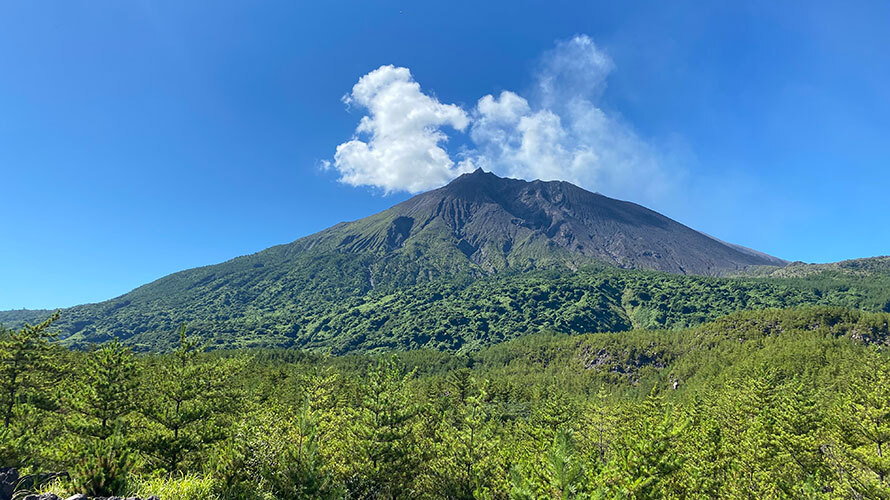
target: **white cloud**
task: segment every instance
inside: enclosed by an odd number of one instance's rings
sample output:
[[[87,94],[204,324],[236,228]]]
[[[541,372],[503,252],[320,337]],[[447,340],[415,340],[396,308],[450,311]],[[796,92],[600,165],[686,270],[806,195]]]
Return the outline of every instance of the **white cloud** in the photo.
[[[348,105],[358,105],[370,113],[362,118],[356,130],[357,136],[337,147],[333,163],[328,164],[340,173],[340,181],[348,184],[377,186],[388,192],[399,190],[417,192],[442,185],[468,169],[466,165],[456,165],[440,144],[448,140],[441,127],[450,126],[459,131],[466,130],[470,118],[459,106],[441,103],[436,99],[423,93],[407,68],[388,65],[379,68],[363,76],[343,101]]]
[[[507,124],[512,123],[517,123],[520,118],[529,113],[530,109],[527,100],[510,91],[503,91],[498,99],[493,98],[491,95],[487,95],[479,100],[477,107],[483,118],[494,122]]]
[[[658,153],[636,134],[620,117],[596,105],[606,86],[607,76],[615,69],[612,60],[585,35],[579,35],[559,43],[543,55],[535,75],[535,84],[528,98],[511,91],[483,96],[469,115],[457,105],[443,104],[422,92],[407,68],[384,66],[362,77],[344,101],[368,110],[356,129],[356,134],[368,134],[367,142],[357,137],[338,146],[332,166],[341,174],[340,180],[349,184],[378,186],[388,192],[399,190],[415,192],[443,185],[458,175],[478,166],[501,175],[526,179],[565,180],[608,195],[642,201],[652,201],[669,188],[671,178],[660,163]],[[462,132],[468,128],[473,147],[460,152],[462,160],[457,165],[443,147],[448,138],[442,130],[445,125]]]
[[[610,58],[596,46],[590,38],[582,35],[560,43],[542,58],[536,77],[535,102],[530,105],[527,100],[509,91],[502,92],[499,97],[485,96],[478,100],[470,133],[477,149],[471,156],[474,163],[501,174],[525,179],[564,180],[614,196],[637,199],[654,199],[670,184],[660,166],[655,151],[618,117],[610,115],[595,104],[605,87],[606,78],[614,66]]]
[[[547,107],[559,106],[564,97],[588,99],[598,98],[606,86],[606,77],[614,68],[614,63],[606,53],[596,47],[592,39],[585,35],[577,35],[571,39],[557,42],[556,47],[545,53],[541,60],[537,75],[537,89],[540,94],[541,105]]]

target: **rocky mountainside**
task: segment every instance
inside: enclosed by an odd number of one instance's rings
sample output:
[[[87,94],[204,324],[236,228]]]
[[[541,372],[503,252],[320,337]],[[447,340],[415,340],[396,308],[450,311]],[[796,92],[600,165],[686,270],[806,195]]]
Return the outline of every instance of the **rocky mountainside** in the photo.
[[[423,258],[425,251],[435,250],[459,261],[461,254],[470,264],[488,272],[512,268],[526,269],[544,264],[560,263],[571,267],[585,261],[594,260],[621,268],[648,269],[681,274],[718,275],[754,266],[787,264],[783,260],[707,236],[642,206],[593,193],[566,182],[525,181],[501,178],[481,170],[463,175],[441,188],[416,196],[381,213],[358,221],[338,225],[292,244],[294,250],[322,249],[353,253],[370,251],[378,254],[401,253]]]
[[[568,183],[504,179],[480,170],[461,176],[442,188],[423,193],[380,213],[353,222],[343,223],[296,241],[218,264],[175,273],[108,301],[68,308],[58,325],[64,338],[73,343],[104,341],[114,336],[135,341],[149,339],[152,347],[159,335],[171,335],[178,324],[185,322],[207,335],[225,331],[227,345],[240,336],[297,339],[311,322],[368,302],[369,294],[378,296],[441,280],[469,283],[486,276],[515,274],[537,269],[571,273],[582,266],[601,266],[715,276],[766,266],[784,266],[786,261],[717,240],[641,206],[592,193]],[[37,320],[40,311],[12,311],[0,314],[0,322],[14,326],[17,320]],[[325,324],[312,326],[330,339],[338,335]]]

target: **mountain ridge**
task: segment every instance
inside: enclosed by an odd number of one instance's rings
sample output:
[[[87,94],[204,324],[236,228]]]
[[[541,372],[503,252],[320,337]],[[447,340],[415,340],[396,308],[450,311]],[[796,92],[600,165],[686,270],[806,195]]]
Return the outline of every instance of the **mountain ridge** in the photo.
[[[367,294],[390,294],[413,286],[440,281],[470,283],[486,276],[542,270],[569,272],[600,266],[711,276],[742,272],[748,268],[785,266],[786,261],[752,251],[742,251],[639,205],[590,192],[566,182],[505,179],[480,170],[460,176],[447,185],[413,197],[377,214],[331,227],[288,243],[216,264],[175,272],[108,301],[71,307],[63,312],[62,337],[71,343],[102,342],[116,336],[129,340],[168,334],[179,322],[193,324],[208,336],[217,328],[230,335],[266,333],[276,338],[295,340],[338,323],[331,314],[360,314]],[[29,313],[10,314],[0,317],[27,318]],[[611,303],[621,299],[608,291]],[[336,336],[337,332],[327,332],[322,337]],[[630,324],[626,318],[606,321],[616,321]],[[361,328],[378,328],[371,323]],[[386,307],[375,301],[373,307]]]
[[[759,265],[785,265],[786,261],[706,235],[642,206],[593,193],[563,181],[529,181],[501,178],[480,169],[463,175],[443,187],[420,194],[379,213],[356,221],[340,223],[328,229],[300,239],[290,244],[299,249],[323,248],[327,250],[393,252],[408,245],[411,241],[447,243],[448,236],[453,237],[452,245],[474,264],[489,273],[509,267],[537,267],[526,259],[544,255],[549,262],[555,257],[570,268],[593,259],[616,267],[651,269],[683,274],[717,275]],[[431,228],[436,234],[427,234]]]

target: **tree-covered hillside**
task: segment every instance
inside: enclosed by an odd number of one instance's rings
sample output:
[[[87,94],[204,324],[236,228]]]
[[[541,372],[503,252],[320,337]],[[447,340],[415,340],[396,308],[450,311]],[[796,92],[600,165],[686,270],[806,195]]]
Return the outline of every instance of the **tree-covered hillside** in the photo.
[[[890,499],[886,436],[890,430],[890,314],[826,307],[743,311],[693,328],[580,335],[535,334],[465,354],[430,350],[331,357],[301,350],[274,349],[203,352],[184,332],[170,354],[136,355],[116,341],[90,351],[69,351],[51,343],[50,324],[0,333],[0,410],[5,423],[0,429],[0,462],[28,472],[68,470],[71,476],[39,487],[59,494],[136,495],[186,500],[483,498],[500,499],[863,498]]]
[[[855,259],[823,264],[809,264],[801,262],[793,262],[783,266],[756,266],[736,274],[751,276],[792,277],[806,277],[815,275],[830,276],[855,276],[867,278],[876,274],[890,275],[890,255],[878,257]]]
[[[0,325],[15,326],[21,326],[27,323],[38,323],[53,313],[53,311],[49,310],[41,310],[21,309],[19,310],[12,310],[0,311]]]
[[[293,284],[285,288],[281,278],[248,284],[235,280],[226,286],[209,280],[205,286],[187,287],[169,296],[142,297],[144,290],[136,290],[127,298],[64,310],[59,326],[66,342],[74,347],[119,338],[141,350],[167,350],[177,341],[171,333],[183,322],[214,347],[300,347],[337,353],[425,348],[452,350],[472,350],[534,332],[582,333],[629,330],[633,328],[679,328],[708,321],[737,310],[806,305],[833,305],[873,311],[890,310],[890,274],[842,275],[827,271],[800,278],[715,278],[615,269],[599,265],[576,271],[541,271],[499,274],[482,278],[441,278],[417,285],[364,290],[362,284],[349,281],[352,271],[364,265],[360,260],[328,255],[314,260],[314,268],[303,268],[288,275]],[[341,281],[328,281],[333,272],[340,272]],[[244,308],[245,295],[251,296],[250,305]]]

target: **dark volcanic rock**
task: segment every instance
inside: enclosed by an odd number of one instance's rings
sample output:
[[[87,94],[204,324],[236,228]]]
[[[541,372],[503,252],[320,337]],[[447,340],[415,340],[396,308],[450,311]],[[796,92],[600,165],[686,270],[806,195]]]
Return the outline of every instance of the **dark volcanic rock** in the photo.
[[[479,170],[459,177],[444,187],[418,195],[379,214],[353,222],[342,224],[292,243],[295,249],[329,249],[349,252],[370,251],[382,254],[414,244],[423,249],[435,248],[437,252],[466,258],[486,271],[511,267],[527,268],[530,262],[562,263],[570,266],[590,259],[624,268],[652,269],[681,274],[715,275],[759,265],[785,265],[785,261],[752,250],[722,242],[639,205],[590,192],[566,182],[527,181],[503,178]],[[448,253],[448,246],[458,251]]]
[[[18,469],[14,468],[4,467],[0,469],[0,500],[10,500],[14,493],[20,477]]]
[[[17,491],[25,491],[32,490],[49,480],[60,477],[65,477],[69,476],[66,472],[24,476],[22,478],[16,468],[1,467],[0,470],[0,500],[11,500]],[[76,494],[64,499],[65,500],[143,500],[138,497],[91,497],[81,494]],[[19,497],[24,500],[64,500],[57,495],[52,493],[39,494],[33,493]],[[161,500],[157,497],[153,495],[146,498],[145,500]]]
[[[419,195],[384,212],[394,227],[401,220],[408,219],[415,223],[399,235],[401,247],[412,240],[442,239],[431,234],[445,230],[453,236],[452,244],[476,263],[490,262],[494,268],[519,264],[536,257],[571,262],[587,257],[620,267],[661,270],[674,273],[713,275],[757,265],[783,265],[783,260],[722,242],[639,205],[590,192],[566,182],[527,181],[501,178],[477,169],[475,173],[463,175],[444,187]],[[375,240],[368,233],[363,220],[338,227],[338,233],[361,232],[356,239]],[[322,232],[307,239],[325,241],[326,235]],[[480,249],[488,250],[483,256]]]
[[[68,472],[62,472],[33,474],[21,476],[17,468],[12,468],[4,467],[0,469],[0,500],[10,500],[18,491],[22,491],[26,492],[35,490],[44,485],[57,478],[68,478]],[[38,494],[30,494],[22,497],[22,500],[60,500],[57,496],[50,494],[36,495]]]

